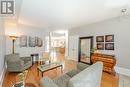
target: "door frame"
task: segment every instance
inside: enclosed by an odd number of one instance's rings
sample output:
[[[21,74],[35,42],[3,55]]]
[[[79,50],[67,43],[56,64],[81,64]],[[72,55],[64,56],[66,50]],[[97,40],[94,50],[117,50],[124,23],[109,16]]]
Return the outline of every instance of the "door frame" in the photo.
[[[80,62],[85,63],[91,65],[92,64],[91,57],[92,55],[91,50],[93,47],[93,36],[89,36],[85,37],[79,37],[79,44],[78,51],[79,49],[78,55],[79,53],[78,58],[78,62]],[[91,40],[91,44],[89,45],[91,45],[90,50],[90,63],[86,63],[87,62],[80,61],[81,51],[81,40],[84,39],[90,39]]]

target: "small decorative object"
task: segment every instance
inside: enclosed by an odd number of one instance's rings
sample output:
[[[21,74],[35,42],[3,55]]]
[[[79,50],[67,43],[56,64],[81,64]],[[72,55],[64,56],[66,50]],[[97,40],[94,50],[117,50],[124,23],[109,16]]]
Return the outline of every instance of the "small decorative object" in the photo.
[[[104,50],[104,43],[97,43],[97,50]]]
[[[114,35],[106,35],[105,38],[105,42],[114,42]]]
[[[97,36],[96,38],[96,42],[104,42],[104,36]]]
[[[20,47],[27,47],[27,36],[23,35],[21,36],[20,37]]]
[[[105,50],[114,50],[114,43],[105,43]]]
[[[35,47],[35,37],[30,37],[29,35],[29,47]]]
[[[13,44],[12,48],[12,52],[14,55],[14,48],[15,48],[14,44],[16,40],[18,37],[16,36],[9,36],[12,40]]]

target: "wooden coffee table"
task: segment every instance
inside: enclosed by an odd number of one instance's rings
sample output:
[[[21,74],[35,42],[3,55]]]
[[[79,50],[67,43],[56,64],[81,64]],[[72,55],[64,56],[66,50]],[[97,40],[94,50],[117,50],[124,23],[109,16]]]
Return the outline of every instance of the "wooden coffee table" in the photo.
[[[63,68],[62,63],[58,62],[54,62],[52,63],[41,65],[40,64],[37,68],[38,74],[38,76],[40,71],[42,75],[43,78],[43,73],[50,70],[57,69],[59,67],[61,67],[61,73]]]

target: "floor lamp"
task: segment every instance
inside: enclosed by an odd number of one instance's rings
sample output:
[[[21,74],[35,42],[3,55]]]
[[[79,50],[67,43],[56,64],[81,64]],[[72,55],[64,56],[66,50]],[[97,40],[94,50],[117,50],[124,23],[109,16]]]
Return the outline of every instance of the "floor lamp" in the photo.
[[[10,37],[12,40],[13,44],[12,48],[12,52],[14,55],[14,44],[17,38],[17,36],[10,36]]]

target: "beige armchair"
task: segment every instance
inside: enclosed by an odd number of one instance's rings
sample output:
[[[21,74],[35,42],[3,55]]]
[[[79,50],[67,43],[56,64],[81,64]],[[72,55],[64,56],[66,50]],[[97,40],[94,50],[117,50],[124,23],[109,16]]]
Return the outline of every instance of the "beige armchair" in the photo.
[[[30,57],[20,57],[19,54],[11,54],[4,56],[6,57],[7,69],[9,72],[21,72],[27,69],[32,66],[32,58]]]

